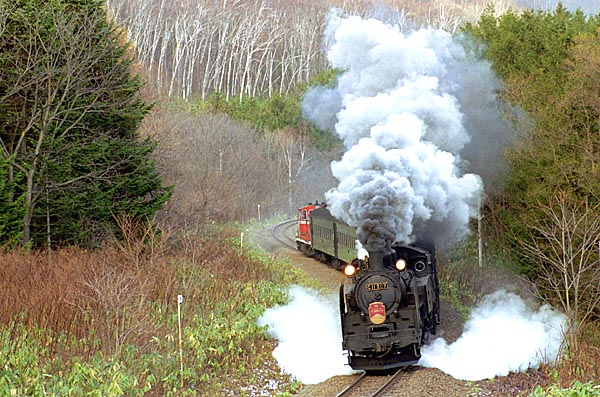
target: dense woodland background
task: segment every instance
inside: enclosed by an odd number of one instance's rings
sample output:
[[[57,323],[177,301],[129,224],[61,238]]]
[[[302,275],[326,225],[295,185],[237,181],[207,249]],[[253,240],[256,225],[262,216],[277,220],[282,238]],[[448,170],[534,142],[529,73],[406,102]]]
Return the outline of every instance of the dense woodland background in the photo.
[[[383,1],[235,0],[209,1],[125,0],[0,0],[0,243],[2,247],[0,289],[5,350],[14,354],[0,372],[17,373],[22,363],[28,379],[6,376],[0,386],[29,395],[43,395],[38,383],[64,394],[53,350],[67,357],[95,357],[85,363],[121,388],[166,394],[215,387],[214,380],[202,374],[224,372],[247,377],[260,360],[238,368],[226,356],[269,348],[249,316],[244,326],[254,334],[246,341],[237,329],[214,335],[200,334],[209,305],[215,316],[246,315],[282,299],[275,284],[289,277],[265,271],[263,258],[242,258],[238,252],[215,245],[214,240],[238,241],[207,226],[292,214],[301,204],[318,198],[334,184],[328,165],[341,154],[341,144],[331,131],[321,131],[304,120],[300,103],[307,87],[334,83],[337,71],[329,69],[324,54],[323,29],[333,6],[351,14],[382,19],[405,31],[429,26],[472,37],[482,44],[474,55],[488,59],[502,82],[499,98],[517,138],[505,154],[511,170],[504,190],[488,189],[483,209],[486,263],[515,271],[535,284],[541,298],[561,308],[570,318],[568,354],[559,370],[559,381],[598,379],[600,289],[600,14],[593,14],[591,2],[579,1],[586,13],[548,1],[446,1],[398,0]],[[191,339],[187,341],[186,374],[181,374],[174,355],[172,299],[181,291],[198,299]],[[96,354],[111,356],[110,362],[135,368],[135,375],[118,367],[96,367],[107,359]],[[28,346],[13,342],[34,329],[40,334]],[[85,367],[69,373],[74,384],[86,376]],[[249,302],[242,308],[219,305],[230,300]],[[202,340],[220,348],[207,352]],[[238,275],[239,263],[252,263]],[[242,287],[232,290],[230,279]]]

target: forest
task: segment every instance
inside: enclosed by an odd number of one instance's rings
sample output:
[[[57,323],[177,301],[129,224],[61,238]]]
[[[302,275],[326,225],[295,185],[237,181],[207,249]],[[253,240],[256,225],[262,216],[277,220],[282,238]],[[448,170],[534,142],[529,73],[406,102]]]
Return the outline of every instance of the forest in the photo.
[[[534,285],[540,299],[562,310],[569,319],[564,358],[548,371],[554,382],[547,393],[573,383],[600,379],[600,158],[600,14],[593,15],[585,1],[580,9],[537,1],[454,1],[390,0],[385,1],[237,0],[207,1],[121,0],[0,0],[0,345],[6,354],[0,358],[0,395],[83,395],[94,389],[101,395],[203,395],[218,386],[239,392],[243,385],[280,380],[280,395],[292,395],[300,386],[276,371],[270,355],[273,346],[255,321],[265,307],[285,301],[282,285],[311,282],[260,251],[239,252],[240,232],[257,228],[264,219],[284,219],[337,184],[329,164],[341,156],[344,144],[334,132],[310,123],[303,113],[303,98],[309,88],[333,86],[342,71],[331,67],[324,51],[332,38],[325,29],[331,12],[379,19],[405,33],[424,28],[443,30],[458,38],[472,57],[487,61],[498,78],[497,100],[510,139],[503,143],[506,168],[500,180],[488,180],[481,210],[486,262],[511,271]],[[177,313],[173,305],[179,293],[189,299],[189,323],[185,324],[185,357],[177,355]],[[466,253],[464,273],[476,261],[474,234],[458,248]],[[450,284],[469,291],[477,282],[448,276]],[[218,333],[209,323],[237,319]],[[253,370],[263,364],[270,368],[262,378]],[[247,356],[241,364],[230,357]]]

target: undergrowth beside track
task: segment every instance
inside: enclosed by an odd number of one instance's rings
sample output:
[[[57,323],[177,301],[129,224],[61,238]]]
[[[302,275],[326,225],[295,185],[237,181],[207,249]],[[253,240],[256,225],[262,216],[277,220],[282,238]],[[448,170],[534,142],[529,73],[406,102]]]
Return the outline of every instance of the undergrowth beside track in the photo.
[[[303,276],[285,263],[275,261],[263,252],[247,247],[240,251],[237,229],[223,227],[218,230],[194,232],[151,239],[143,232],[144,240],[132,237],[111,247],[95,251],[72,248],[49,252],[2,251],[0,258],[0,395],[7,396],[205,396],[222,395],[249,396],[258,390],[268,390],[271,396],[289,396],[299,387],[279,370],[271,355],[275,344],[255,321],[267,307],[286,302],[286,285],[303,283]],[[182,306],[182,343],[180,352],[177,295],[185,296]]]
[[[438,254],[438,259],[441,297],[459,311],[463,317],[467,318],[473,306],[485,295],[501,289],[516,293],[526,299],[539,300],[539,293],[535,286],[517,274],[509,256],[490,247],[485,247],[483,260],[479,266],[477,240],[473,237],[455,246],[450,252]],[[546,365],[541,368],[550,386],[530,384],[531,389],[528,397],[600,396],[600,338],[600,323],[597,319],[586,324],[572,340],[577,342],[570,346],[564,346],[562,356],[555,367]],[[510,378],[500,379],[497,383],[510,382]]]
[[[241,232],[251,235],[258,224],[242,224],[174,235],[163,232],[162,237],[130,231],[127,239],[104,249],[94,251],[72,248],[48,252],[7,251],[0,254],[0,396],[254,396],[266,391],[271,396],[290,396],[301,387],[281,372],[271,356],[275,344],[255,322],[266,308],[286,302],[286,287],[292,284],[315,286],[286,261],[278,261],[241,240]],[[477,267],[473,245],[467,244],[458,251],[439,258],[441,287],[444,297],[465,315],[476,300],[492,286],[500,285],[506,276],[500,265]],[[532,396],[600,395],[597,383],[587,381],[598,378],[600,365],[599,332],[593,326],[583,334],[578,346],[571,347],[558,367],[545,369],[554,386],[532,389]],[[186,297],[182,306],[182,358],[180,362],[177,305],[177,295]]]

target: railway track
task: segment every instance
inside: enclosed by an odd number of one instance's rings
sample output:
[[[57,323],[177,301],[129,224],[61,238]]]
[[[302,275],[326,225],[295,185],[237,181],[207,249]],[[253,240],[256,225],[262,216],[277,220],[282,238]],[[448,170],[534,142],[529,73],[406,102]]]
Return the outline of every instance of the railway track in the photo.
[[[295,238],[290,236],[289,229],[295,228],[296,222],[295,218],[290,220],[284,221],[276,225],[271,228],[271,233],[274,238],[288,248],[296,250],[296,245]],[[291,235],[295,235],[292,232]]]
[[[380,397],[384,395],[386,391],[388,391],[400,376],[403,370],[399,370],[392,374],[387,376],[374,376],[363,373],[358,379],[335,396],[338,397],[348,397],[352,396],[369,397]]]

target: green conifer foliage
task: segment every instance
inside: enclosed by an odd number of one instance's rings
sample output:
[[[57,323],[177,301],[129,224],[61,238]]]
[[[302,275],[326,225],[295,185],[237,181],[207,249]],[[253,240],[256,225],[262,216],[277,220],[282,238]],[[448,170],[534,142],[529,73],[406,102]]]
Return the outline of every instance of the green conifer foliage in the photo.
[[[600,161],[598,157],[600,108],[598,104],[600,72],[598,65],[600,16],[586,16],[580,12],[570,12],[560,4],[553,12],[525,11],[519,14],[512,11],[496,17],[492,8],[488,8],[477,24],[467,26],[465,30],[472,36],[481,40],[485,46],[483,52],[505,83],[501,97],[523,111],[516,119],[520,138],[507,154],[513,172],[505,192],[496,200],[500,223],[515,240],[528,245],[536,235],[531,230],[532,225],[545,219],[541,207],[557,210],[566,202],[569,208],[594,208],[600,201]],[[534,276],[538,271],[541,263],[524,258],[525,272]],[[513,251],[519,254],[520,250],[518,243]]]
[[[0,174],[14,189],[13,197],[22,197],[24,210],[19,227],[22,245],[63,244],[96,245],[112,231],[116,216],[124,215],[148,219],[169,199],[171,189],[163,187],[150,156],[155,146],[151,140],[139,138],[136,131],[150,106],[139,98],[140,80],[132,71],[132,62],[124,36],[108,18],[102,1],[20,0],[15,3],[0,0],[0,138],[3,160],[8,171]]]

